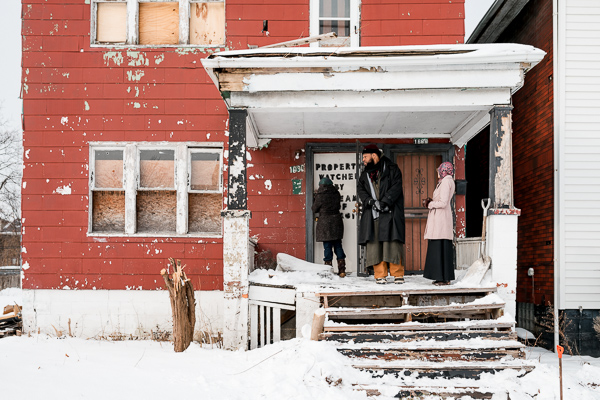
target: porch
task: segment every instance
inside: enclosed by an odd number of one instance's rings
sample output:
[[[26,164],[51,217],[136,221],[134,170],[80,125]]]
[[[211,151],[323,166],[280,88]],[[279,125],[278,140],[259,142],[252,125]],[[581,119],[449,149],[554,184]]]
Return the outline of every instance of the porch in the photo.
[[[464,145],[486,126],[490,126],[490,161],[489,194],[492,204],[487,223],[488,254],[492,259],[491,284],[505,303],[506,314],[515,315],[517,219],[520,211],[513,206],[512,190],[511,95],[524,84],[524,74],[543,58],[544,52],[530,46],[509,45],[461,45],[324,49],[308,48],[269,48],[217,53],[201,61],[222,95],[229,111],[228,203],[224,213],[224,230],[225,346],[232,349],[245,348],[247,342],[250,282],[248,278],[249,257],[247,243],[251,213],[247,198],[246,149],[265,146],[271,139],[314,138],[359,139],[366,141],[402,139],[444,139],[454,146],[455,162],[463,156]],[[306,292],[293,285],[295,293],[313,293],[312,304],[318,306],[317,291]],[[379,286],[364,290],[383,290]]]

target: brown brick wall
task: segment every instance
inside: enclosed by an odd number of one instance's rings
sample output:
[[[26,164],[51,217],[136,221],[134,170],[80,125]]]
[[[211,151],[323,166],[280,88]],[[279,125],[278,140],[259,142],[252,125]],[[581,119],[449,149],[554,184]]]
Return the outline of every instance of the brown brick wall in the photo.
[[[524,87],[513,96],[513,145],[515,206],[522,210],[518,228],[518,251],[517,302],[541,304],[553,300],[554,217],[553,196],[554,191],[553,154],[553,61],[552,0],[531,0],[497,42],[528,44],[544,50],[547,54],[543,60],[527,74]],[[531,266],[535,271],[535,294],[532,294],[532,279],[526,273]]]

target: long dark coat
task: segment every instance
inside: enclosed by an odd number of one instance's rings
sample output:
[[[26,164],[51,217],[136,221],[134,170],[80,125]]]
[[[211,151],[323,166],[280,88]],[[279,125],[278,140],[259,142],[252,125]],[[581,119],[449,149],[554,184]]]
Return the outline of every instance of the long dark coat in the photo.
[[[316,226],[316,241],[319,242],[339,240],[343,238],[344,229],[342,215],[339,211],[341,206],[340,203],[340,194],[337,188],[332,185],[320,185],[316,193],[312,207],[313,213],[319,213],[319,217]]]
[[[385,156],[379,161],[383,163],[383,172],[380,180],[379,199],[374,200],[382,200],[390,206],[390,213],[379,213],[379,223],[378,240],[381,242],[387,242],[396,240],[405,243],[405,227],[404,200],[402,182],[402,174],[398,166]],[[359,245],[366,245],[367,242],[374,241],[374,221],[371,208],[365,206],[368,199],[372,198],[370,186],[368,180],[368,172],[363,171],[357,183],[357,193],[364,208],[362,214],[359,226],[358,241]]]

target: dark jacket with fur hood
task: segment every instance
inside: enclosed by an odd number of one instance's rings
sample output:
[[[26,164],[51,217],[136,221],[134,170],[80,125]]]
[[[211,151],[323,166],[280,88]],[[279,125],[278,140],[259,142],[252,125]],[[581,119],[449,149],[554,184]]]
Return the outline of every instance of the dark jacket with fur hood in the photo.
[[[340,202],[340,194],[337,188],[333,185],[320,185],[316,193],[312,207],[313,213],[319,213],[318,220],[316,226],[316,241],[321,242],[339,240],[343,238],[343,231],[344,231],[342,215],[339,211],[341,207]]]

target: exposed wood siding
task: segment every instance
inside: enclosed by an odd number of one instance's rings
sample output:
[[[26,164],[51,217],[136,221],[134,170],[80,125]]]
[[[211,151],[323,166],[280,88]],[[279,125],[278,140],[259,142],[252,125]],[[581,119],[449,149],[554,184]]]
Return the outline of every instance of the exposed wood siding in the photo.
[[[585,309],[600,309],[600,207],[600,177],[597,170],[597,164],[600,159],[600,3],[586,0],[571,0],[566,2],[564,60],[564,113],[563,130],[559,131],[561,151],[563,158],[559,165],[560,185],[560,216],[561,230],[563,234],[561,262],[564,274],[561,280],[561,294],[565,297],[560,299],[561,308],[575,309],[581,306]]]

